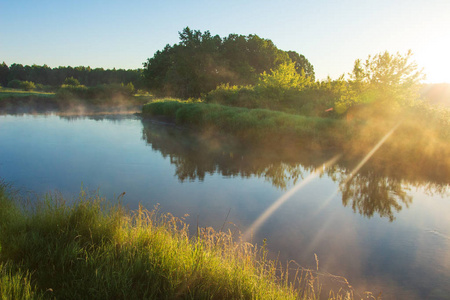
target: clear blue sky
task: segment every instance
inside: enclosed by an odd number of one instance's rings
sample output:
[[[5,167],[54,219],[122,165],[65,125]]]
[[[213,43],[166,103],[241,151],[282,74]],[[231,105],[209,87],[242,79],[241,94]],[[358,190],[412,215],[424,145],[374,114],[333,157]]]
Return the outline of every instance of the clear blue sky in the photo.
[[[13,63],[47,65],[51,67],[64,66],[83,66],[133,69],[142,67],[142,63],[167,44],[178,43],[178,32],[187,26],[224,37],[231,33],[244,34],[255,34],[273,41],[279,49],[296,51],[302,54],[314,65],[317,79],[325,79],[329,74],[333,79],[352,70],[355,59],[385,51],[406,53],[411,48],[420,67],[424,67],[430,82],[450,81],[450,0],[343,0],[339,1],[325,0],[229,1],[134,1],[68,0],[50,1],[0,0],[0,62],[4,61],[9,65]]]

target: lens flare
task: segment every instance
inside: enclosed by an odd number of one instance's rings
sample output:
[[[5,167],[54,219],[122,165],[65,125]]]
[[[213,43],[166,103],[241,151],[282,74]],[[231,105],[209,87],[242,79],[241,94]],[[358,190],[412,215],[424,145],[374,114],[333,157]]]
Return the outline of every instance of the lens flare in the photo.
[[[316,168],[311,174],[280,197],[256,219],[248,229],[244,233],[242,237],[242,241],[249,241],[252,234],[255,234],[264,222],[288,200],[297,192],[322,173],[329,167],[337,162],[341,158],[342,154],[339,154],[330,159],[320,167]],[[345,180],[344,183],[350,181],[353,177],[385,142],[393,133],[400,126],[401,122],[398,122],[371,150],[350,173]],[[319,211],[331,202],[331,199],[337,194],[336,190],[319,209]]]
[[[399,122],[381,139],[361,161],[350,173],[349,175],[344,182],[344,184],[351,180],[353,177],[372,156],[384,143],[393,133],[396,129],[400,126],[401,122]]]
[[[249,241],[252,234],[254,234],[269,217],[282,205],[298,191],[305,186],[310,182],[321,174],[327,168],[332,165],[336,163],[342,155],[340,154],[335,156],[320,167],[316,168],[313,172],[302,181],[295,186],[280,197],[268,208],[261,214],[246,231],[242,236],[243,241]]]

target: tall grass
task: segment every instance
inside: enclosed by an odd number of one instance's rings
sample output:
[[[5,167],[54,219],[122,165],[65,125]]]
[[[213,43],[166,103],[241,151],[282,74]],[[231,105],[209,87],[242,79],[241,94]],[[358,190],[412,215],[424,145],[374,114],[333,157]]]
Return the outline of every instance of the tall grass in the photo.
[[[312,117],[303,116],[265,109],[251,109],[239,107],[233,107],[217,104],[195,103],[185,103],[177,101],[163,101],[144,105],[143,110],[143,116],[165,115],[173,118],[177,123],[205,129],[211,128],[219,131],[231,133],[247,139],[262,140],[272,139],[274,141],[281,139],[286,139],[307,144],[321,144],[329,146],[334,146],[338,141],[342,139],[346,132],[344,121],[324,118]]]
[[[313,271],[300,271],[290,277],[277,262],[267,259],[267,249],[242,242],[231,232],[216,231],[210,228],[199,229],[196,236],[190,238],[185,221],[168,214],[159,214],[157,209],[147,210],[142,207],[135,211],[127,211],[120,205],[110,205],[96,195],[88,196],[83,190],[75,203],[69,205],[60,196],[48,195],[32,206],[21,210],[3,184],[0,189],[0,208],[1,212],[0,227],[0,283],[2,299],[32,299],[37,298],[76,299],[315,299],[319,297],[320,285]],[[352,297],[351,291],[330,296],[342,299]]]

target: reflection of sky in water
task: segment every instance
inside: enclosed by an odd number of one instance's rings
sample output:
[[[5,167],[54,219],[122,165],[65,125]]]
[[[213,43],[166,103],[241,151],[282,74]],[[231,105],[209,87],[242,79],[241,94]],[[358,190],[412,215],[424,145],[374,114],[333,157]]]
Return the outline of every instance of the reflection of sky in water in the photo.
[[[0,116],[0,177],[17,187],[41,193],[57,190],[67,195],[76,195],[82,185],[90,190],[100,189],[100,193],[108,197],[126,192],[124,201],[131,208],[136,208],[138,201],[150,208],[159,202],[161,210],[181,216],[188,212],[191,226],[212,226],[217,229],[221,227],[229,211],[228,220],[243,231],[286,191],[273,187],[270,181],[253,175],[246,179],[207,172],[203,181],[191,180],[180,181],[176,174],[184,161],[178,157],[178,166],[171,163],[171,155],[162,156],[157,144],[151,148],[143,138],[142,123],[139,119],[132,117],[116,121],[109,119],[82,119],[68,120],[53,116]],[[403,204],[400,212],[394,212],[395,220],[391,222],[375,213],[370,219],[353,211],[351,204],[343,207],[341,192],[333,195],[340,185],[325,175],[313,180],[290,198],[266,221],[253,237],[253,241],[261,244],[263,238],[267,238],[269,247],[275,254],[279,252],[280,261],[295,259],[304,266],[315,267],[314,252],[318,255],[320,269],[334,274],[346,276],[352,285],[364,290],[381,291],[389,299],[386,289],[401,293],[401,298],[412,297],[415,290],[423,292],[416,298],[426,297],[445,298],[450,292],[448,285],[450,278],[450,203],[448,196],[430,196],[420,189],[411,188],[407,195],[413,195],[413,201],[407,209]],[[302,169],[304,177],[310,173]]]

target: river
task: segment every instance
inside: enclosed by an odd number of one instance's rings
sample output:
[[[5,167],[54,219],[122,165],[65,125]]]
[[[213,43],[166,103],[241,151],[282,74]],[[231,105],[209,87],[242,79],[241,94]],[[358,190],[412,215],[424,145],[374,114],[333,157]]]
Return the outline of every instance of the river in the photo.
[[[294,147],[258,147],[211,132],[199,132],[152,120],[144,120],[132,114],[87,116],[29,115],[0,115],[0,178],[13,185],[24,195],[43,194],[47,192],[58,192],[70,199],[75,198],[82,188],[99,193],[111,201],[120,201],[131,209],[137,208],[140,203],[150,210],[157,205],[161,211],[185,218],[192,228],[210,226],[218,230],[224,228],[242,231],[250,241],[261,245],[266,238],[270,253],[285,265],[288,260],[294,260],[301,266],[316,269],[316,254],[322,279],[344,289],[348,286],[339,276],[346,277],[358,297],[363,297],[366,290],[387,299],[450,299],[450,179],[441,176],[432,170],[417,172],[413,165],[407,170],[400,170],[370,161],[355,174],[351,173],[360,161],[329,150],[311,150]]]

